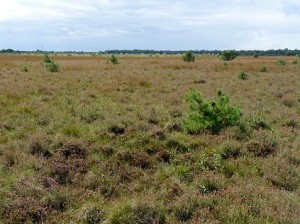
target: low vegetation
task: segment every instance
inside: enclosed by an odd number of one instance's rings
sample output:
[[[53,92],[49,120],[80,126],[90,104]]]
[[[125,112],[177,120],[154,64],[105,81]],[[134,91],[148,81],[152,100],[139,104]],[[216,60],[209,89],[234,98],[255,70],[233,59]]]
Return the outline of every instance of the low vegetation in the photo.
[[[110,224],[197,223],[299,223],[300,157],[300,91],[299,66],[294,65],[295,56],[265,57],[253,58],[253,51],[248,57],[240,56],[225,65],[217,56],[199,56],[195,62],[187,63],[182,60],[182,53],[173,56],[117,55],[122,63],[116,66],[109,61],[107,55],[48,55],[49,61],[45,63],[43,55],[0,55],[0,223],[106,223]],[[60,73],[50,73],[45,66],[53,62],[63,68]],[[238,77],[242,70],[247,76],[245,81]],[[287,63],[280,67],[277,60],[283,60]],[[28,65],[28,72],[21,70],[24,65]],[[261,71],[262,66],[267,68],[266,72]]]
[[[194,62],[196,58],[195,54],[191,51],[189,51],[183,54],[183,60],[187,62]]]

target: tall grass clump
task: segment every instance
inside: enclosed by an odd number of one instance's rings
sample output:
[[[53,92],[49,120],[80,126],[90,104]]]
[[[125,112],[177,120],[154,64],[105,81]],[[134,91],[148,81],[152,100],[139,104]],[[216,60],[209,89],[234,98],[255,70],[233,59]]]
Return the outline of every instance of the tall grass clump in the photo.
[[[202,95],[194,90],[191,90],[187,97],[187,100],[189,104],[189,109],[190,111],[187,118],[184,122],[185,129],[191,134],[195,134],[206,130],[216,134],[222,129],[231,126],[237,126],[241,117],[241,111],[239,107],[233,107],[229,105],[229,97],[225,95],[220,91],[217,92],[217,99],[208,101],[204,99]]]
[[[192,51],[188,51],[187,53],[186,51],[182,57],[185,62],[194,62],[196,57],[194,53]]]

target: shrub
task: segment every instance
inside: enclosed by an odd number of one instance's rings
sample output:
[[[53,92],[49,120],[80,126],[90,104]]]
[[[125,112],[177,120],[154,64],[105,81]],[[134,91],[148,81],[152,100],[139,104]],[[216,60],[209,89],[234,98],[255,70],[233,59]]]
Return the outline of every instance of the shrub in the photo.
[[[223,51],[221,55],[221,59],[225,61],[230,61],[236,58],[236,52],[232,50],[226,50],[224,51]]]
[[[297,65],[298,64],[298,60],[293,60],[292,63],[293,65]]]
[[[47,63],[51,63],[51,60],[48,54],[44,54],[43,58],[43,62],[47,64]]]
[[[196,92],[195,90],[191,90],[187,98],[189,105],[190,112],[187,118],[184,122],[185,128],[189,133],[193,134],[198,133],[202,131],[207,130],[215,134],[217,133],[222,129],[231,126],[238,126],[241,115],[240,107],[231,107],[229,104],[229,97],[225,95],[220,91],[217,92],[218,99],[216,100],[207,101],[202,97],[200,93]]]
[[[55,63],[52,59],[50,62],[46,64],[46,66],[48,70],[48,71],[53,72],[59,72],[60,71],[60,67],[59,64]]]
[[[260,56],[258,54],[254,54],[254,58],[258,58]]]
[[[118,64],[119,62],[119,58],[118,60],[117,56],[113,55],[111,55],[110,59],[108,60],[110,60],[112,64]]]
[[[28,72],[29,70],[29,66],[27,65],[23,65],[22,70],[24,72]]]
[[[260,72],[267,72],[267,68],[268,67],[264,66],[260,68]]]
[[[286,61],[281,59],[277,61],[277,64],[280,65],[286,65]]]
[[[239,73],[238,77],[240,78],[238,79],[245,80],[246,80],[248,75],[244,72],[240,72],[242,73]]]
[[[185,62],[194,62],[196,57],[194,53],[191,51],[189,51],[185,53],[184,52],[183,59]]]

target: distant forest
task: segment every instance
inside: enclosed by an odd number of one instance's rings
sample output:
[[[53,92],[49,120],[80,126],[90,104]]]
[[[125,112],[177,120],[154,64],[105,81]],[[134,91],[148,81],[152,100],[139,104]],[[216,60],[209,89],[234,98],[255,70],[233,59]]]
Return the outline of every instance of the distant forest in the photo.
[[[0,51],[0,54],[35,54],[48,53],[77,54],[91,54],[95,55],[100,54],[98,55],[105,54],[129,54],[127,55],[134,54],[138,54],[157,55],[157,54],[164,55],[162,54],[169,55],[182,54],[187,51],[179,50],[181,51],[163,50],[142,50],[138,49],[132,50],[111,50],[94,52],[76,51],[44,51],[40,50],[32,51],[22,51],[10,49],[4,49]],[[237,56],[293,56],[300,55],[300,50],[297,49],[293,50],[285,48],[287,49],[281,49],[259,50],[234,50]],[[192,50],[195,54],[204,55],[217,55],[221,54],[222,50]]]

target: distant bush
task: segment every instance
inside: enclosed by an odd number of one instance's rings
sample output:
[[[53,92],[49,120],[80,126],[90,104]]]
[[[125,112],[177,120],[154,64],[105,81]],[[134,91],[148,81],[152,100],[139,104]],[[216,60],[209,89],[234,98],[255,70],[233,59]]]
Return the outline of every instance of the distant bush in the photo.
[[[51,63],[51,60],[48,54],[44,54],[43,58],[43,62],[46,63]]]
[[[189,52],[184,53],[183,58],[184,61],[189,62],[194,62],[196,57],[194,53],[191,51],[187,51]]]
[[[119,63],[119,59],[116,57],[118,56],[112,55],[111,56],[109,59],[112,64],[118,64]]]
[[[236,54],[235,51],[231,50],[226,50],[224,51],[223,51],[221,55],[221,59],[225,61],[229,61],[234,59],[236,58]]]
[[[254,58],[258,58],[260,56],[258,54],[254,54]]]
[[[268,67],[264,66],[260,68],[260,72],[267,72],[267,68]]]
[[[293,65],[297,65],[298,64],[298,60],[293,60],[292,63]]]
[[[286,61],[281,59],[277,61],[277,64],[282,66],[285,65],[286,65]]]
[[[189,105],[190,112],[187,118],[184,122],[185,128],[190,134],[197,133],[202,131],[207,130],[213,133],[218,133],[222,129],[231,126],[238,126],[241,115],[240,107],[231,107],[229,104],[229,97],[225,95],[220,91],[217,92],[218,99],[216,100],[207,101],[202,97],[200,93],[196,92],[195,90],[191,90],[187,98]]]
[[[248,75],[244,72],[240,72],[242,73],[239,73],[238,77],[240,78],[238,79],[245,80],[246,80]]]
[[[60,67],[59,64],[55,63],[52,59],[49,64],[48,62],[46,65],[46,66],[48,70],[48,71],[53,72],[59,72],[60,71]]]
[[[23,65],[22,70],[24,72],[28,72],[29,70],[29,66],[27,65]]]

